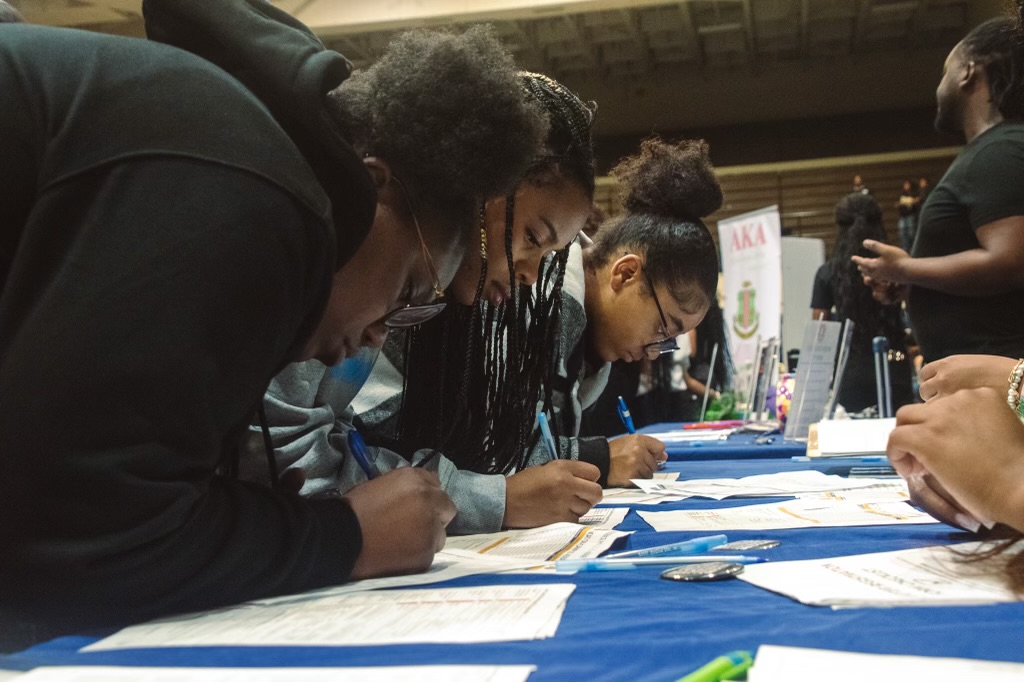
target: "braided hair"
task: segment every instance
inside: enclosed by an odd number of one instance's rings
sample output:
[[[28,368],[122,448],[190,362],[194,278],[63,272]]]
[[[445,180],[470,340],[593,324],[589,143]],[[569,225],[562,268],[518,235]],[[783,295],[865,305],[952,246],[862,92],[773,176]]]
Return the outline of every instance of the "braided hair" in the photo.
[[[838,230],[838,238],[834,252],[829,262],[837,312],[842,319],[851,319],[855,323],[854,338],[861,346],[868,347],[872,338],[885,335],[893,349],[905,350],[905,334],[898,310],[895,306],[885,306],[874,300],[870,289],[863,285],[861,275],[850,258],[855,255],[867,257],[874,255],[863,246],[864,239],[870,239],[885,243],[886,234],[882,219],[882,209],[876,200],[870,195],[854,192],[840,199],[835,208],[835,219]]]
[[[405,385],[398,423],[398,440],[404,453],[427,447],[438,449],[461,468],[484,473],[509,473],[524,466],[530,448],[536,405],[551,405],[553,380],[557,372],[556,336],[560,325],[561,297],[569,249],[563,249],[541,263],[538,281],[533,287],[515,284],[512,243],[515,208],[515,191],[507,195],[504,236],[506,264],[487,263],[483,247],[480,254],[484,261],[472,306],[462,306],[452,301],[438,317],[408,332],[405,359]],[[519,77],[527,98],[539,103],[549,117],[549,131],[542,154],[532,163],[519,184],[546,186],[562,183],[580,187],[591,200],[594,192],[594,161],[590,133],[595,109],[557,82],[543,75],[523,72]],[[511,297],[496,306],[482,300],[488,267],[507,267],[513,287]]]
[[[1006,120],[1024,120],[1024,42],[1018,32],[1018,23],[1009,17],[997,17],[982,23],[970,32],[963,40],[963,48],[969,60],[973,60],[985,69],[992,102]]]

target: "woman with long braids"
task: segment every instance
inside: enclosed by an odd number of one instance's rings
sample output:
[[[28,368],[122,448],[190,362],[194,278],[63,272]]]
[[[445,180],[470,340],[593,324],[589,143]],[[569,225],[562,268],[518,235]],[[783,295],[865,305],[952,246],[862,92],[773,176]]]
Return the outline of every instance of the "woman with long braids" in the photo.
[[[548,263],[526,306],[526,314],[515,332],[492,305],[480,305],[479,317],[466,310],[468,319],[482,319],[483,330],[505,331],[509,350],[525,342],[521,363],[510,365],[502,353],[502,337],[490,338],[473,350],[474,337],[449,331],[438,336],[448,347],[439,344],[422,353],[422,335],[434,330],[432,324],[418,328],[405,357],[405,392],[399,395],[401,365],[379,362],[365,392],[354,403],[362,418],[373,425],[396,426],[400,445],[409,451],[431,446],[475,478],[474,496],[452,496],[459,510],[456,521],[479,532],[504,527],[526,527],[579,518],[593,503],[584,459],[591,458],[591,477],[600,469],[600,483],[625,484],[629,478],[650,477],[665,455],[663,443],[640,434],[613,440],[577,437],[582,411],[601,393],[612,360],[634,361],[674,349],[674,337],[696,326],[705,314],[717,282],[717,255],[711,236],[700,220],[721,205],[721,192],[707,157],[707,146],[699,141],[673,145],[648,139],[639,154],[620,163],[614,172],[625,187],[626,215],[600,229],[594,246],[582,250],[577,244]],[[560,458],[550,462],[533,427],[537,406],[551,416]],[[563,306],[544,309],[540,303],[561,285]],[[479,351],[480,356],[467,378],[453,358],[464,360]],[[576,479],[554,486],[567,467]],[[534,365],[549,349],[555,350],[542,367]],[[439,358],[450,358],[444,374],[439,369]],[[575,499],[559,502],[573,485]],[[402,401],[397,418],[388,408]],[[500,403],[500,411],[488,412],[483,408]],[[412,370],[415,359],[426,365]]]
[[[861,275],[851,257],[871,254],[863,245],[865,239],[883,243],[886,239],[881,207],[871,195],[855,192],[845,196],[836,205],[834,214],[839,236],[832,257],[816,273],[811,300],[813,319],[829,319],[833,306],[836,311],[834,319],[840,321],[851,320],[854,324],[849,360],[842,381],[838,401],[848,412],[858,412],[877,404],[877,397],[872,339],[881,335],[887,339],[890,349],[889,358],[893,395],[893,405],[897,408],[913,402],[912,369],[907,352],[906,337],[898,305],[886,305],[874,300],[870,289],[863,285]]]

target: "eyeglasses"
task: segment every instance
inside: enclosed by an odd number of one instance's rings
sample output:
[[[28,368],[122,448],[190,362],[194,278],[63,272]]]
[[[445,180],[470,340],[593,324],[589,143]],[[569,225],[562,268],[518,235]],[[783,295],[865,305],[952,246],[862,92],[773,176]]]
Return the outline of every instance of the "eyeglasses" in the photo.
[[[435,300],[434,302],[423,304],[410,304],[393,310],[384,317],[383,322],[388,329],[402,329],[414,327],[428,321],[440,313],[446,306],[446,302]],[[431,278],[434,291],[435,299],[443,299],[444,295],[435,266],[425,242],[417,217],[407,190],[397,177],[392,175],[392,179],[400,188],[413,221],[420,244],[421,252]]]
[[[644,276],[646,282],[650,289],[660,317],[661,323],[660,331],[664,338],[658,341],[644,345],[643,349],[645,353],[656,352],[659,354],[673,352],[679,349],[679,345],[677,339],[668,334],[668,324],[656,292],[653,282],[642,263],[641,264],[641,270]]]

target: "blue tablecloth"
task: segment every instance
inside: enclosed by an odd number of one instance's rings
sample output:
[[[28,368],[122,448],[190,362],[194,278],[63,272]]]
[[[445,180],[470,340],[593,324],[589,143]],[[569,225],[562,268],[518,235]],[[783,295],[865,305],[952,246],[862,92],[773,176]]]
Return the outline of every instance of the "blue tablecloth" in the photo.
[[[781,434],[735,433],[724,440],[702,441],[683,443],[673,442],[665,445],[670,460],[721,460],[779,458],[787,458],[806,455],[806,443],[786,442]],[[684,424],[676,422],[655,424],[639,429],[637,433],[659,433],[681,429]]]
[[[544,641],[462,645],[426,645],[284,648],[197,648],[80,654],[75,651],[95,638],[73,637],[58,639],[0,661],[4,667],[27,667],[43,664],[89,664],[239,666],[364,666],[410,664],[532,664],[538,667],[530,682],[619,681],[672,682],[722,652],[738,649],[754,650],[764,643],[872,652],[965,657],[1024,662],[1024,648],[1021,644],[1024,603],[989,606],[834,610],[806,606],[740,581],[713,583],[677,583],[659,579],[660,567],[647,567],[632,571],[584,573],[573,576],[476,576],[452,581],[449,585],[573,582],[579,587],[570,599],[556,637]],[[777,538],[783,545],[764,554],[774,560],[813,558],[912,548],[968,539],[965,534],[939,524],[727,533],[731,539]],[[784,460],[745,460],[728,462],[704,461],[668,464],[688,478],[736,476],[799,469],[808,465]],[[695,533],[656,533],[633,511],[619,528],[636,532],[625,541],[625,548],[651,546],[702,535]],[[748,504],[752,501],[687,501],[648,509],[701,508]]]

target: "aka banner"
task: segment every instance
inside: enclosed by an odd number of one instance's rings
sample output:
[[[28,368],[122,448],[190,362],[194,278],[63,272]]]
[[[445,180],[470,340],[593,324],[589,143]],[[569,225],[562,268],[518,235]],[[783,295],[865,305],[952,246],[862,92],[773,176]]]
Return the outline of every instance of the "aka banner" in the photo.
[[[719,241],[723,265],[725,322],[729,332],[731,353],[736,370],[736,389],[741,390],[748,385],[759,339],[780,338],[782,277],[781,268],[781,222],[777,205],[766,208],[736,216],[718,223]]]

